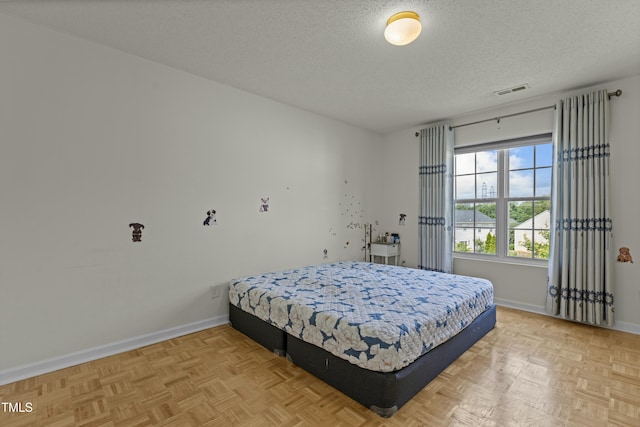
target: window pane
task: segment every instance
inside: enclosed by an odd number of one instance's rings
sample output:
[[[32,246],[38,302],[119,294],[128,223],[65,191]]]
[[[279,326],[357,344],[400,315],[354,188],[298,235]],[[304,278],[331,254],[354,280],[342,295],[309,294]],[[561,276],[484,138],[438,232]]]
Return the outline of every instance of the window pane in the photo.
[[[455,246],[454,251],[459,252],[473,252],[473,228],[455,228],[455,233],[454,237],[455,241]]]
[[[534,213],[533,228],[549,230],[550,226],[550,201],[547,200],[543,201],[538,201],[534,202]]]
[[[544,201],[528,202],[510,202],[510,217],[513,219],[510,231],[512,235],[513,247],[510,251],[510,256],[541,259],[548,259],[549,253],[549,241],[550,233],[549,229],[550,221],[550,201],[546,200]]]
[[[535,149],[536,151],[536,167],[547,166],[552,166],[552,144],[545,144],[537,145]]]
[[[550,244],[549,239],[550,233],[548,229],[546,230],[534,230],[533,239],[533,254],[534,258],[539,259],[549,259],[549,254]]]
[[[458,203],[455,209],[455,252],[468,252],[496,254],[495,231],[495,227],[496,203],[486,203],[478,204],[468,203],[462,204]]]
[[[534,204],[534,214],[535,214],[533,222],[533,257],[537,259],[548,259],[549,255],[550,241],[550,201],[536,201]]]
[[[509,149],[509,170],[523,169],[526,168],[534,168],[534,146],[528,146],[526,147],[521,147]]]
[[[532,236],[533,232],[532,229],[519,226],[510,230],[513,234],[513,239],[514,243],[513,252],[509,254],[512,256],[528,258],[532,258],[533,252],[532,254],[533,244]]]
[[[489,228],[475,228],[475,252],[478,253],[491,254],[496,255],[496,247],[495,234],[491,232]]]
[[[534,188],[533,183],[534,183],[533,176],[533,170],[522,170],[518,171],[514,171],[509,173],[509,197],[532,197]]]
[[[469,153],[465,154],[459,154],[455,155],[455,171],[456,175],[470,174],[475,173],[475,153]]]
[[[478,174],[476,182],[477,187],[476,190],[477,198],[485,199],[488,198],[496,198],[497,194],[497,173],[493,172],[489,173]]]
[[[536,169],[536,181],[535,196],[551,196],[551,179],[552,169],[549,167],[547,168]]]
[[[496,224],[496,203],[483,203],[475,205],[474,215],[475,219],[475,253],[495,254],[496,252],[495,232],[494,232]]]
[[[478,203],[475,207],[475,219],[476,223],[475,226],[485,228],[491,229],[495,229],[496,213],[496,203]]]
[[[498,153],[495,149],[490,151],[485,151],[476,153],[476,173],[487,172],[497,172],[497,157]]]
[[[473,228],[475,219],[474,216],[474,205],[469,203],[464,204],[455,204],[454,221],[456,227],[465,228]],[[473,235],[467,240],[472,241],[473,239]]]
[[[475,175],[465,175],[461,176],[456,176],[455,181],[455,199],[471,199],[475,198]]]
[[[532,202],[528,201],[523,202],[517,201],[513,201],[509,203],[509,214],[510,226],[516,227],[528,221],[530,221],[533,216],[533,206]],[[532,224],[529,224],[528,227],[532,229]]]

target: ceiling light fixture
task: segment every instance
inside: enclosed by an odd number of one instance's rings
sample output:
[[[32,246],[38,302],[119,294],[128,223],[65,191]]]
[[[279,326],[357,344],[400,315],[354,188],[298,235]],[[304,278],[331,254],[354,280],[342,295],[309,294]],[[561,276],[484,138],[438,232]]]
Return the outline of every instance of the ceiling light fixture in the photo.
[[[420,18],[417,13],[409,11],[405,11],[394,14],[388,19],[384,35],[386,40],[391,44],[399,46],[407,45],[415,40],[421,32],[422,27],[420,22]]]

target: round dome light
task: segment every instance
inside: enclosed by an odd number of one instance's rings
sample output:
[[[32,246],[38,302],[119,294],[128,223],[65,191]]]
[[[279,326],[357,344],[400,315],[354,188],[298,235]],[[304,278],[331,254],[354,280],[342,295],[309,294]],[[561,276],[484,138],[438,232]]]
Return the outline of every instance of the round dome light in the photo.
[[[400,12],[395,14],[388,19],[384,35],[386,40],[391,44],[399,46],[407,45],[415,40],[421,32],[422,27],[420,21],[419,15],[414,12],[406,11],[404,12]]]

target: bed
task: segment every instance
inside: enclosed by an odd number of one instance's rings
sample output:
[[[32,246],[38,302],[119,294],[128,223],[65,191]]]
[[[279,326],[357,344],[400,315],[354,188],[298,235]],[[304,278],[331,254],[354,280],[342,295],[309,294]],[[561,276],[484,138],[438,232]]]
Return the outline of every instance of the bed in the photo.
[[[492,283],[484,279],[371,263],[346,261],[239,278],[231,281],[229,291],[229,314],[231,325],[278,355],[284,355],[295,364],[308,371],[383,417],[391,416],[451,363],[495,326],[495,309]]]

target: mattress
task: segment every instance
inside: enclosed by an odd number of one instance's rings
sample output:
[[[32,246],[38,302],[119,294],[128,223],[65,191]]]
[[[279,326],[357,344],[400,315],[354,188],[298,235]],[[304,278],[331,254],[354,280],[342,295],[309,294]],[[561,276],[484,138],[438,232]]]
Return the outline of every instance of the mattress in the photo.
[[[493,288],[491,282],[484,279],[378,264],[346,261],[240,278],[231,282],[229,293],[230,303],[293,336],[323,349],[336,356],[362,368],[379,372],[391,372],[401,369],[461,331],[479,315],[493,305]]]

